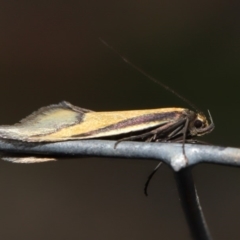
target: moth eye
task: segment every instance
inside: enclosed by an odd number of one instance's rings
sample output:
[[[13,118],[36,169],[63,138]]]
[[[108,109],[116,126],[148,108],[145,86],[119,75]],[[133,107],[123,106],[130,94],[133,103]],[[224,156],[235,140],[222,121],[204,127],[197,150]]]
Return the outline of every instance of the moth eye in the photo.
[[[197,128],[201,128],[203,126],[203,122],[202,121],[197,119],[194,123],[194,126]]]

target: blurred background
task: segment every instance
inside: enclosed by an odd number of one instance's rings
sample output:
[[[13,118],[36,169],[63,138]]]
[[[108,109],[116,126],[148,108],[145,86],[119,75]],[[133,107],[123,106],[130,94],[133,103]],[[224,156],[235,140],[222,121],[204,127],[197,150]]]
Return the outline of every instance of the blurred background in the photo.
[[[150,74],[182,94],[205,112],[210,109],[217,129],[203,139],[211,144],[240,147],[239,109],[240,19],[238,1],[227,1],[205,0],[201,1],[151,0],[111,1],[107,0],[57,1],[3,1],[0,5],[0,103],[1,114],[0,124],[13,124],[40,107],[66,100],[78,106],[98,111],[124,110],[169,107],[189,107],[175,96],[155,84],[126,64],[122,60],[99,41],[100,36],[132,61]],[[13,164],[0,161],[0,206],[1,210],[0,223],[0,239],[9,240],[16,239],[33,240],[92,239],[132,239],[190,239],[188,230],[180,204],[172,171],[165,164],[154,177],[149,188],[149,197],[145,197],[143,193],[144,184],[148,175],[157,163],[153,161],[140,161],[117,159],[105,159],[89,158],[28,165]],[[193,173],[206,219],[214,239],[240,239],[239,225],[240,219],[240,170],[236,168],[203,164],[193,168]]]

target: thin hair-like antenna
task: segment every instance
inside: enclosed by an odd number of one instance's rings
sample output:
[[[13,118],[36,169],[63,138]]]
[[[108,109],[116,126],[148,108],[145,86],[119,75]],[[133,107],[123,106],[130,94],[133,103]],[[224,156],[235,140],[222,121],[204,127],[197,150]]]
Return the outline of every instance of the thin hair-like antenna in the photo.
[[[161,86],[167,90],[175,95],[190,106],[198,112],[201,112],[198,107],[191,102],[180,94],[174,90],[157,79],[153,77],[136,65],[134,64],[130,61],[124,56],[120,53],[112,46],[110,45],[105,41],[101,38],[98,39],[106,46],[114,52],[126,63],[131,66],[139,72],[145,76],[153,82]]]

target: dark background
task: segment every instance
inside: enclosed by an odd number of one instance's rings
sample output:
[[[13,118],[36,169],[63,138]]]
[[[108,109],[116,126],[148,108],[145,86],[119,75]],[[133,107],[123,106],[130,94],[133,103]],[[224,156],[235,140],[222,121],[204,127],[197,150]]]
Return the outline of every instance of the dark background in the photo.
[[[240,142],[239,79],[240,50],[239,45],[240,29],[238,1],[205,0],[201,1],[154,0],[102,1],[13,1],[9,0],[0,2],[0,93],[1,124],[13,124],[40,107],[66,100],[78,106],[98,111],[154,108],[165,107],[189,107],[175,96],[150,81],[127,65],[117,56],[103,45],[98,38],[103,38],[131,60],[149,73],[181,93],[205,112],[210,109],[217,129],[204,139],[213,144],[238,147]],[[91,239],[139,240],[152,239],[189,239],[188,229],[182,212],[172,171],[166,166],[162,167],[151,182],[148,199],[143,194],[143,188],[147,177],[157,162],[113,159],[92,159],[91,158],[40,164],[22,165],[0,161],[0,239],[46,240],[51,239]],[[240,239],[240,233],[240,169],[221,166],[203,164],[192,169],[205,215],[214,239]]]

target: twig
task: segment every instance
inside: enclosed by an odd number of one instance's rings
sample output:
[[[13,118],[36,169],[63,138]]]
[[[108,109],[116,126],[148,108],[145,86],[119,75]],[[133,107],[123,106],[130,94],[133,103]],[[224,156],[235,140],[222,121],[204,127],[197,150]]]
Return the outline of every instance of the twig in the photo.
[[[188,166],[192,166],[196,164],[205,162],[209,163],[220,164],[235,166],[240,166],[240,149],[236,148],[193,144],[185,144],[185,149],[188,162],[186,162],[182,152],[182,144],[172,143],[158,143],[136,142],[122,142],[117,145],[117,148],[114,148],[115,141],[103,140],[88,140],[70,141],[50,143],[24,143],[0,140],[0,152],[12,154],[12,153],[19,154],[24,154],[32,156],[35,155],[40,155],[52,157],[65,158],[89,156],[102,157],[116,157],[136,159],[141,159],[162,161],[171,166],[174,171],[178,171]]]
[[[210,240],[211,238],[209,230],[202,211],[196,187],[195,187],[193,178],[191,172],[191,168],[187,168],[175,173],[175,178],[177,183],[179,195],[181,200],[183,211],[184,209],[185,216],[193,239],[198,240]]]
[[[57,157],[58,159],[84,157],[88,156],[103,157],[119,157],[124,158],[153,160],[166,162],[174,171],[178,186],[183,208],[193,239],[198,240],[209,240],[211,239],[201,208],[190,170],[192,166],[203,162],[236,166],[240,166],[240,149],[235,148],[192,144],[185,144],[185,152],[188,162],[182,153],[182,144],[170,143],[157,143],[135,142],[122,142],[118,144],[116,150],[114,147],[116,141],[100,140],[91,140],[71,141],[51,143],[23,143],[0,140],[0,152],[4,155],[17,155],[44,157]]]

